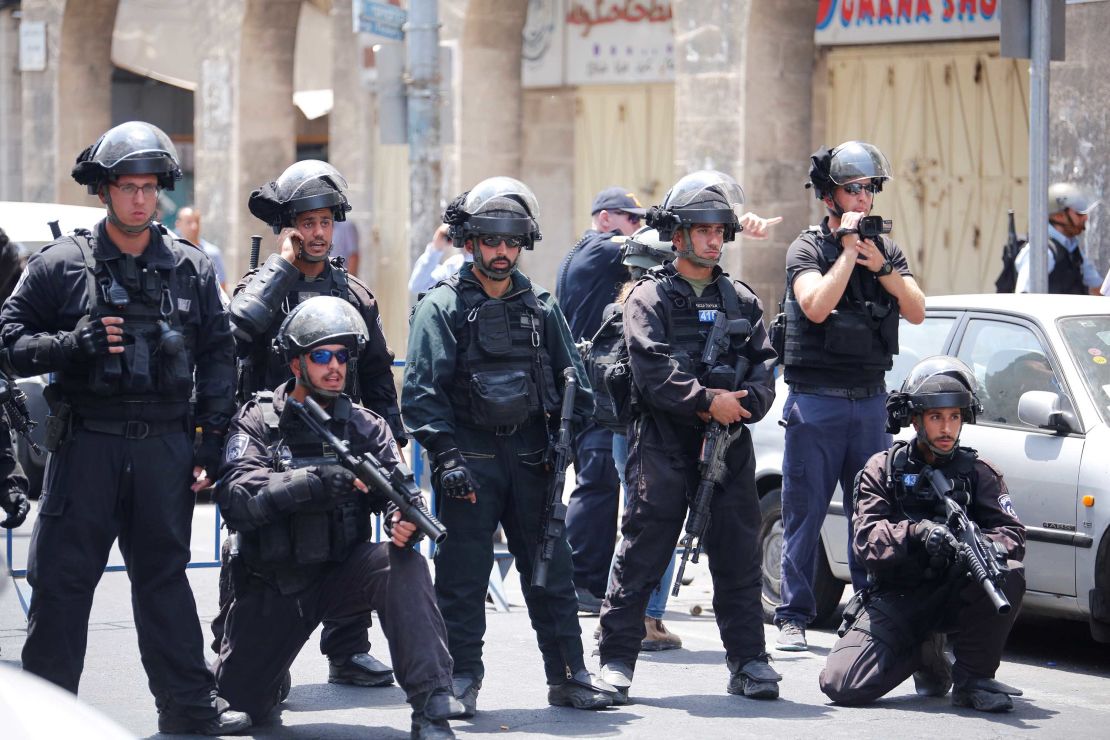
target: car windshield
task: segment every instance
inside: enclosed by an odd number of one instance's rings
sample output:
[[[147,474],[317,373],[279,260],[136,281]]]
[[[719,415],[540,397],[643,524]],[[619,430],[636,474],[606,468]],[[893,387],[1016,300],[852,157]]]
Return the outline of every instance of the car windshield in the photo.
[[[1057,322],[1069,352],[1082,375],[1085,383],[1104,421],[1110,425],[1110,315],[1094,315],[1090,316],[1060,318]]]

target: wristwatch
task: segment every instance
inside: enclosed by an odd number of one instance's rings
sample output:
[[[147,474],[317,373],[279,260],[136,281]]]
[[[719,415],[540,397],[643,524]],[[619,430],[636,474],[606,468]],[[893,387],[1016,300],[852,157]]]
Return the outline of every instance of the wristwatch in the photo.
[[[886,260],[880,268],[876,273],[877,277],[882,277],[891,274],[894,270],[894,266],[890,260]]]

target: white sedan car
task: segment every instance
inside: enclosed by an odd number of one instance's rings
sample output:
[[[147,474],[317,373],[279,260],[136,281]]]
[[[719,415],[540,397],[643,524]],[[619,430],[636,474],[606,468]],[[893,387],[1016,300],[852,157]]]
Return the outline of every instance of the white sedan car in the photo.
[[[1085,296],[986,294],[929,297],[926,320],[920,325],[900,324],[900,352],[887,376],[888,389],[897,389],[910,368],[920,359],[937,353],[957,356],[976,372],[984,411],[975,425],[965,426],[960,443],[976,449],[1004,473],[1016,511],[1027,528],[1026,593],[1023,607],[1027,612],[1087,621],[1096,640],[1110,642],[1110,389],[1110,303],[1105,298]],[[763,591],[766,616],[770,617],[778,601],[781,572],[781,493],[784,432],[779,423],[787,389],[780,377],[776,404],[763,421],[753,426],[762,512]],[[816,594],[819,622],[829,623],[849,579],[847,527],[839,489],[833,497],[822,531],[822,545],[818,553]]]

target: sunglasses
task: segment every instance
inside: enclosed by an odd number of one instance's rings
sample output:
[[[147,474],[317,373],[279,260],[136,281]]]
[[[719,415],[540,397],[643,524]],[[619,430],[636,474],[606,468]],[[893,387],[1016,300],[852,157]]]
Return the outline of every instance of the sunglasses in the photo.
[[[521,248],[526,246],[528,242],[527,237],[518,235],[509,235],[492,234],[488,235],[483,235],[479,237],[481,243],[488,247],[498,247],[503,241],[509,248]]]
[[[347,349],[331,350],[329,349],[319,348],[309,352],[309,357],[314,364],[325,365],[329,364],[333,357],[337,360],[339,364],[345,364],[349,361],[351,352]]]
[[[612,212],[615,215],[622,215],[626,217],[632,225],[637,225],[641,222],[642,218],[639,214],[630,213],[623,211],[617,210]]]
[[[861,192],[866,191],[872,194],[876,194],[880,192],[882,186],[871,183],[864,184],[864,183],[855,182],[842,186],[844,191],[850,195],[859,195]]]

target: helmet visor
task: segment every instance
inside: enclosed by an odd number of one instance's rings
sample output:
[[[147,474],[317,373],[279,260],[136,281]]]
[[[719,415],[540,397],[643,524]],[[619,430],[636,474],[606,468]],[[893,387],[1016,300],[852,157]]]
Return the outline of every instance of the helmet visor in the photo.
[[[538,201],[532,191],[523,183],[513,178],[502,176],[497,176],[481,181],[468,194],[463,207],[464,212],[472,215],[481,213],[489,202],[497,198],[512,197],[518,200],[528,212],[533,220],[538,219],[539,213]]]
[[[915,365],[903,383],[902,392],[912,395],[920,394],[923,390],[929,392],[925,385],[931,380],[940,376],[947,376],[955,379],[965,386],[965,390],[973,394],[978,394],[978,383],[972,370],[961,360],[948,356],[939,355],[924,359]]]
[[[317,160],[303,160],[292,165],[283,172],[275,182],[275,194],[280,202],[287,203],[306,194],[314,183],[323,183],[341,193],[348,188],[348,184],[344,177],[330,164]]]
[[[702,170],[690,174],[682,178],[672,187],[664,201],[663,207],[669,210],[682,209],[702,203],[720,203],[722,199],[734,210],[745,203],[745,197],[742,189],[733,178],[721,172],[713,170]]]
[[[839,186],[860,179],[891,179],[893,175],[889,161],[875,146],[862,142],[850,141],[839,146],[832,154],[829,173],[832,181]]]

